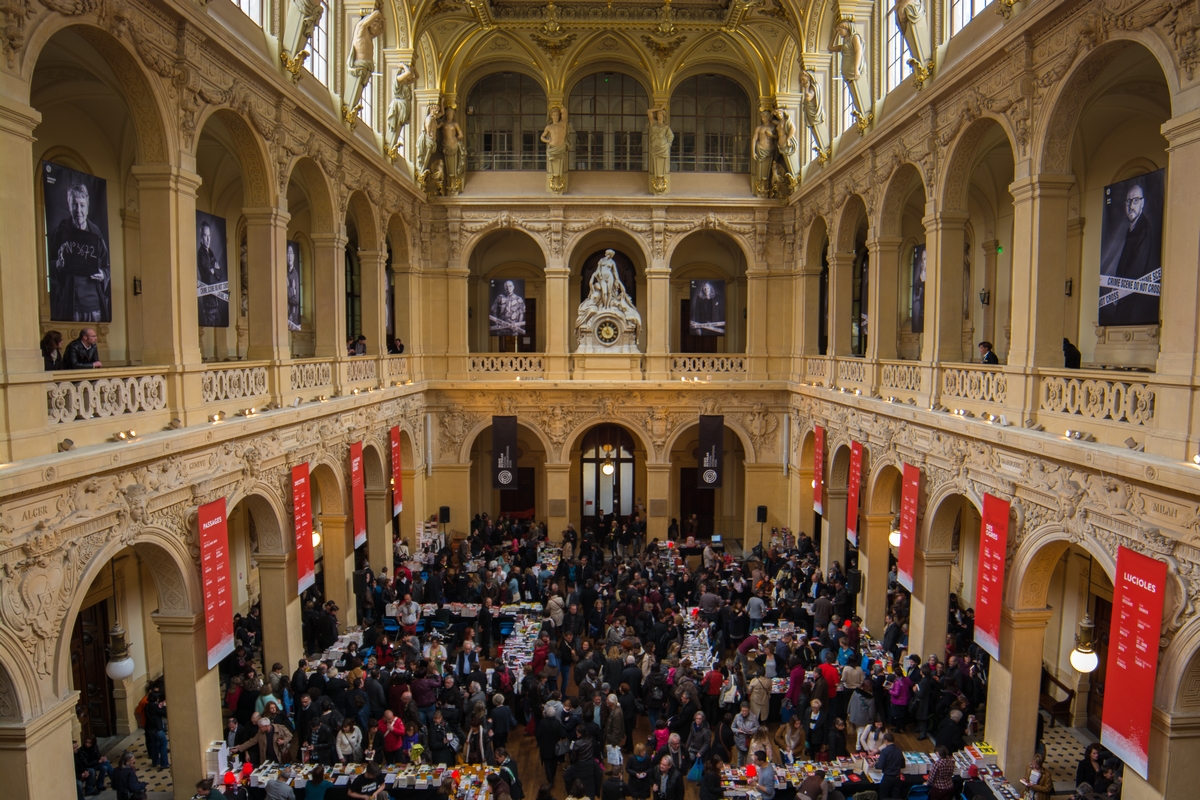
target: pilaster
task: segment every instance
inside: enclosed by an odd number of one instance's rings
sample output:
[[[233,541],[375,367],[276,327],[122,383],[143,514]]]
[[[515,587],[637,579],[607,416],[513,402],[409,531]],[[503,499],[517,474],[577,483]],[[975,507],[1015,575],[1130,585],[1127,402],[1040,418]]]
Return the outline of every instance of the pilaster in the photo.
[[[845,553],[846,507],[848,495],[848,487],[826,487],[824,509],[821,526],[820,552],[822,573],[827,574],[832,561],[837,561],[845,568]]]
[[[868,239],[867,244],[869,256],[867,298],[867,343],[866,354],[869,359],[897,359],[897,336],[889,334],[898,329],[898,303],[901,238],[880,236]]]
[[[365,495],[367,518],[367,559],[376,575],[381,568],[390,567],[392,562],[391,531],[391,495],[388,489],[365,489]]]
[[[929,654],[936,654],[942,659],[945,649],[949,604],[951,566],[958,554],[950,552],[927,553],[918,547],[915,552],[914,567],[914,590],[911,597],[908,653],[920,656],[923,662]]]
[[[272,663],[278,662],[285,666],[285,672],[290,672],[304,653],[301,622],[301,604],[298,594],[298,574],[295,550],[282,554],[256,554],[261,592],[263,643],[263,661],[265,670],[269,670]]]
[[[314,248],[314,267],[312,271],[314,279],[314,319],[315,357],[334,359],[345,357],[345,332],[346,328],[345,307],[345,248],[348,240],[343,233],[311,234]]]
[[[941,211],[923,218],[927,239],[927,263],[925,291],[924,329],[922,360],[937,362],[962,362],[962,312],[965,227],[969,215],[965,212]]]
[[[887,576],[889,568],[889,537],[892,524],[892,515],[862,513],[859,519],[859,567],[862,573],[861,597],[861,616],[867,629],[879,638],[883,635],[884,623],[887,612]]]
[[[325,599],[334,601],[339,607],[338,618],[346,628],[356,623],[357,611],[352,586],[353,560],[353,527],[349,515],[333,515],[321,514],[318,518],[321,528],[322,565],[324,574]]]
[[[1052,613],[1051,609],[1015,610],[1004,605],[1001,615],[1000,638],[1000,659],[992,659],[989,677],[985,738],[998,752],[1000,765],[1008,775],[1021,775],[1036,745],[1037,720],[1045,630]]]
[[[22,722],[0,722],[0,769],[4,774],[6,796],[17,798],[72,798],[76,796],[76,787],[72,776],[73,770],[63,768],[63,760],[72,749],[72,724],[76,721],[75,708],[78,698],[78,692],[71,692],[67,697],[38,716]]]
[[[248,313],[249,337],[247,358],[251,360],[285,360],[291,356],[287,322],[287,292],[286,269],[280,267],[286,263],[287,226],[290,214],[275,208],[244,208],[243,212],[246,222],[248,287],[254,313]],[[272,387],[277,398],[281,396],[285,387]]]
[[[153,617],[157,625],[162,644],[166,698],[170,727],[169,755],[173,782],[176,787],[194,787],[195,783],[207,775],[205,751],[209,743],[223,727],[221,717],[221,697],[218,671],[207,667],[207,645],[204,613],[180,617],[160,615],[156,612]]]
[[[385,309],[387,250],[359,250],[360,273],[362,306],[362,334],[366,336],[367,355],[387,354]]]
[[[666,380],[670,378],[669,367],[669,322],[671,318],[670,309],[670,268],[663,259],[654,259],[646,273],[647,298],[643,320],[646,331],[646,346],[647,362],[646,379],[651,380]]]

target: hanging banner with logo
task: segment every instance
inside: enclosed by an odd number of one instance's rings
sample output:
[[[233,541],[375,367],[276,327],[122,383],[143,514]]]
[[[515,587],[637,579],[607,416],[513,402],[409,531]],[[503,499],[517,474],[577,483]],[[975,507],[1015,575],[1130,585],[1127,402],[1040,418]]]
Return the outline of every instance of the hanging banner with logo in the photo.
[[[293,523],[297,558],[298,593],[302,593],[315,582],[315,565],[313,539],[311,497],[309,467],[306,462],[293,467],[292,474]]]
[[[858,534],[857,529],[859,510],[859,501],[862,465],[862,445],[858,442],[851,442],[851,458],[849,472],[849,481],[846,512],[847,538],[853,546],[858,547]]]
[[[913,576],[917,520],[921,473],[919,467],[904,463],[900,521],[901,541],[898,550],[898,582],[909,591],[913,591]]]
[[[493,488],[505,491],[518,490],[517,454],[518,450],[517,439],[517,416],[493,416],[492,429],[492,466]]]
[[[722,486],[723,470],[723,449],[724,419],[722,415],[700,415],[699,420],[699,436],[697,474],[697,488],[702,489],[718,488]]]
[[[399,426],[392,426],[390,433],[393,491],[393,516],[399,515],[403,509],[402,490],[402,461]]]
[[[1119,701],[1115,692],[1109,695],[1110,702],[1104,702],[1101,743],[1143,778],[1148,778],[1148,750],[1168,564],[1121,546],[1118,550],[1106,678],[1110,687],[1121,687]]]
[[[1001,613],[1010,507],[1010,502],[986,493],[983,504],[977,577],[977,588],[974,640],[994,658],[1000,659],[999,642]]]
[[[200,506],[198,510],[198,522],[201,556],[208,669],[213,668],[226,656],[234,651],[233,607],[230,579],[227,520],[225,499],[221,498]]]
[[[824,441],[825,429],[820,426],[814,426],[814,470],[813,499],[815,512],[823,516],[823,469]]]
[[[354,534],[354,548],[356,549],[366,543],[367,526],[365,504],[365,491],[363,467],[363,447],[362,442],[355,442],[350,445],[350,464]]]

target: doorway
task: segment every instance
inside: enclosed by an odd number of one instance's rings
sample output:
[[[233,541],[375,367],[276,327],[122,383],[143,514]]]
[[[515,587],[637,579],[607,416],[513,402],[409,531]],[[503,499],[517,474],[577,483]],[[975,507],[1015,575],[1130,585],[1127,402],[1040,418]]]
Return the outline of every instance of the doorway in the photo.
[[[1094,607],[1093,616],[1095,627],[1093,639],[1096,654],[1100,662],[1090,677],[1087,704],[1087,729],[1099,737],[1101,733],[1101,725],[1106,682],[1107,650],[1111,625],[1112,605],[1110,601],[1100,597],[1092,597]]]
[[[601,424],[586,433],[582,442],[580,467],[582,507],[581,531],[590,528],[597,532],[602,518],[611,515],[622,521],[634,512],[636,481],[633,437],[619,425]]]
[[[679,494],[680,498],[679,518],[682,531],[691,514],[696,513],[698,520],[697,539],[711,539],[714,532],[715,498],[715,490],[698,488],[698,467],[681,467],[679,481],[680,490]]]
[[[518,489],[499,492],[501,513],[520,519],[533,519],[536,513],[536,473],[534,467],[517,467]]]
[[[73,630],[70,648],[74,688],[79,692],[77,707],[83,737],[91,736],[100,739],[116,735],[115,720],[115,704],[110,680],[105,672],[106,662],[105,642],[108,629],[106,602],[102,601],[87,607],[78,614]]]

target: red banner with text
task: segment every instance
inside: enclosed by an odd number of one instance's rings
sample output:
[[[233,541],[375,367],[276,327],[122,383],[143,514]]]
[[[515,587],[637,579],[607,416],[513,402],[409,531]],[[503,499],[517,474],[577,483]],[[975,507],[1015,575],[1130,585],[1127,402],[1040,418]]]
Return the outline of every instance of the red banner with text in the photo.
[[[361,441],[350,444],[350,465],[352,496],[354,536],[354,549],[356,549],[366,543],[367,525],[365,503],[365,491],[363,467],[363,446]]]
[[[313,537],[310,478],[308,465],[307,461],[292,468],[292,488],[294,531],[297,562],[298,584],[298,593],[302,593],[315,582],[315,563]]]
[[[859,501],[862,465],[862,443],[852,441],[846,514],[847,537],[854,547],[858,547],[858,531]]]
[[[1003,589],[1010,508],[1010,502],[989,494],[984,494],[977,576],[977,596],[975,602],[975,619],[974,640],[995,659],[1000,659],[999,643]]]
[[[921,473],[919,468],[905,463],[903,469],[903,480],[900,519],[901,540],[898,549],[898,582],[909,591],[913,591],[913,576],[917,520]]]
[[[392,477],[393,509],[393,516],[399,515],[403,509],[402,488],[402,461],[400,435],[400,426],[393,426],[390,431]]]
[[[814,426],[814,469],[813,500],[816,513],[823,515],[823,469],[824,443],[825,429],[820,426]]]
[[[1102,711],[1102,744],[1143,778],[1148,778],[1148,750],[1167,575],[1167,564],[1121,546],[1118,550],[1107,664],[1105,680],[1110,687],[1120,687],[1120,693],[1110,691]]]
[[[198,522],[200,542],[208,668],[213,668],[227,655],[234,651],[233,605],[230,581],[226,503],[224,497],[198,507]]]

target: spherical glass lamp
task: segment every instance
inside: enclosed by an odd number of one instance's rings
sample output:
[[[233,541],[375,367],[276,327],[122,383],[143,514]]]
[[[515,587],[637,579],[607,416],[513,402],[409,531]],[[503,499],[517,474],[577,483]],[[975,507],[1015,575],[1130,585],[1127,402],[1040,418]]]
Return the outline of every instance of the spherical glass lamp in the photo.
[[[893,547],[899,547],[902,539],[901,532],[897,529],[895,529],[890,532],[888,539],[889,539],[889,544]]]
[[[1094,625],[1089,615],[1085,614],[1084,618],[1079,625],[1079,632],[1076,636],[1076,646],[1071,652],[1069,658],[1072,667],[1078,672],[1085,674],[1090,673],[1097,669],[1099,662],[1098,656],[1095,652],[1093,643]]]

